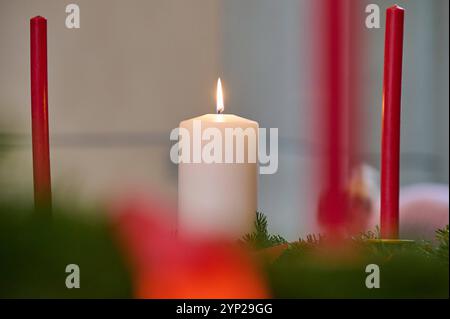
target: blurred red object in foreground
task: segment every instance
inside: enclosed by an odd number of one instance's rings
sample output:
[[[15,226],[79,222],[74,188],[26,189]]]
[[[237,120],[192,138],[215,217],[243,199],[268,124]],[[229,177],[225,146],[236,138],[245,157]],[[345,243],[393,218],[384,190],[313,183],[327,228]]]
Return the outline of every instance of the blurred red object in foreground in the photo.
[[[237,244],[216,241],[182,240],[176,237],[171,227],[175,223],[167,216],[172,216],[173,210],[157,201],[147,199],[143,197],[136,197],[118,202],[113,208],[115,214],[114,221],[120,244],[129,261],[132,268],[136,298],[265,298],[269,297],[268,291],[256,266],[251,259],[251,255]]]

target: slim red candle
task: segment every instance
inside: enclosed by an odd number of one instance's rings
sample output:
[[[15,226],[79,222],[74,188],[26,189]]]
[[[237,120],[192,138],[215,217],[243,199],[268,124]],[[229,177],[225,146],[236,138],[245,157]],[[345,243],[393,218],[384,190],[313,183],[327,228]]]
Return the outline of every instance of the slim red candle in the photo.
[[[404,9],[396,5],[387,9],[386,14],[385,50],[383,96],[382,125],[381,183],[381,236],[385,239],[397,239],[399,234],[399,175],[400,141],[401,100],[402,61],[404,17]]]
[[[344,67],[342,58],[344,53],[343,40],[345,35],[343,26],[344,6],[336,1],[332,0],[317,1],[315,9],[321,17],[317,21],[317,36],[316,60],[318,72],[318,83],[323,89],[318,97],[317,117],[318,123],[317,127],[320,137],[323,156],[320,162],[320,184],[321,192],[318,205],[318,223],[328,236],[337,236],[341,234],[346,222],[345,214],[347,203],[346,199],[343,195],[343,188],[345,172],[345,164],[342,152],[343,146],[343,121],[346,112],[343,97],[345,82],[341,77]]]
[[[30,40],[31,72],[31,102],[32,124],[33,173],[34,175],[34,195],[36,208],[46,209],[51,207],[51,188],[50,169],[49,146],[48,111],[48,94],[47,71],[47,21],[44,17],[38,16],[30,19]]]

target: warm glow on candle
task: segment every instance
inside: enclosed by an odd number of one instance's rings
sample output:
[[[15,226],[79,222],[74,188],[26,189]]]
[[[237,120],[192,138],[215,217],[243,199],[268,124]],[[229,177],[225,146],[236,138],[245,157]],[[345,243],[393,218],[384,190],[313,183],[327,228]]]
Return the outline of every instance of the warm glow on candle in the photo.
[[[222,113],[224,111],[224,107],[223,96],[222,87],[220,78],[218,78],[217,86],[216,101],[216,109],[218,114]]]

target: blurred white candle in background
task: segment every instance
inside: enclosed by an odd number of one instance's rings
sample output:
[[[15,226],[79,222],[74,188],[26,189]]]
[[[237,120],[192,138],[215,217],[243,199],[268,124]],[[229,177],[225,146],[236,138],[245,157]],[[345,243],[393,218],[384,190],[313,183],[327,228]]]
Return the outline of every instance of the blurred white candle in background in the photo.
[[[178,168],[178,230],[180,235],[185,235],[215,237],[224,237],[230,239],[238,239],[252,231],[257,208],[257,168],[258,123],[232,114],[222,114],[224,107],[221,83],[219,78],[217,88],[217,114],[207,114],[180,122],[180,131],[189,132],[189,145],[186,150],[181,146],[180,153],[190,158],[190,162],[180,162]],[[212,140],[216,141],[222,147],[211,150]],[[233,135],[239,132],[243,133],[244,138]],[[238,156],[237,152],[244,154],[244,158]],[[230,148],[229,140],[233,143]]]

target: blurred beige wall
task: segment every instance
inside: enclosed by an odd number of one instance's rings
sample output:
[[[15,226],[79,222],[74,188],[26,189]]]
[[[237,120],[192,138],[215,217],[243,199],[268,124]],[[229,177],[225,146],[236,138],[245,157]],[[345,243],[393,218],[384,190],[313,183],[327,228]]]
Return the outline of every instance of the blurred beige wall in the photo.
[[[0,130],[17,134],[16,147],[5,158],[0,173],[4,192],[16,192],[32,194],[32,178],[30,140],[29,17],[42,14],[48,21],[49,114],[52,146],[51,151],[52,177],[56,197],[67,195],[88,199],[132,183],[148,187],[156,187],[169,196],[176,195],[176,168],[169,161],[169,132],[180,120],[210,111],[213,107],[212,94],[218,73],[218,5],[216,0],[169,0],[147,1],[142,0],[120,1],[101,0],[91,1],[73,1],[80,6],[81,29],[66,29],[65,24],[65,6],[72,2],[48,0],[18,1],[0,0],[0,37],[1,41],[0,70]]]

